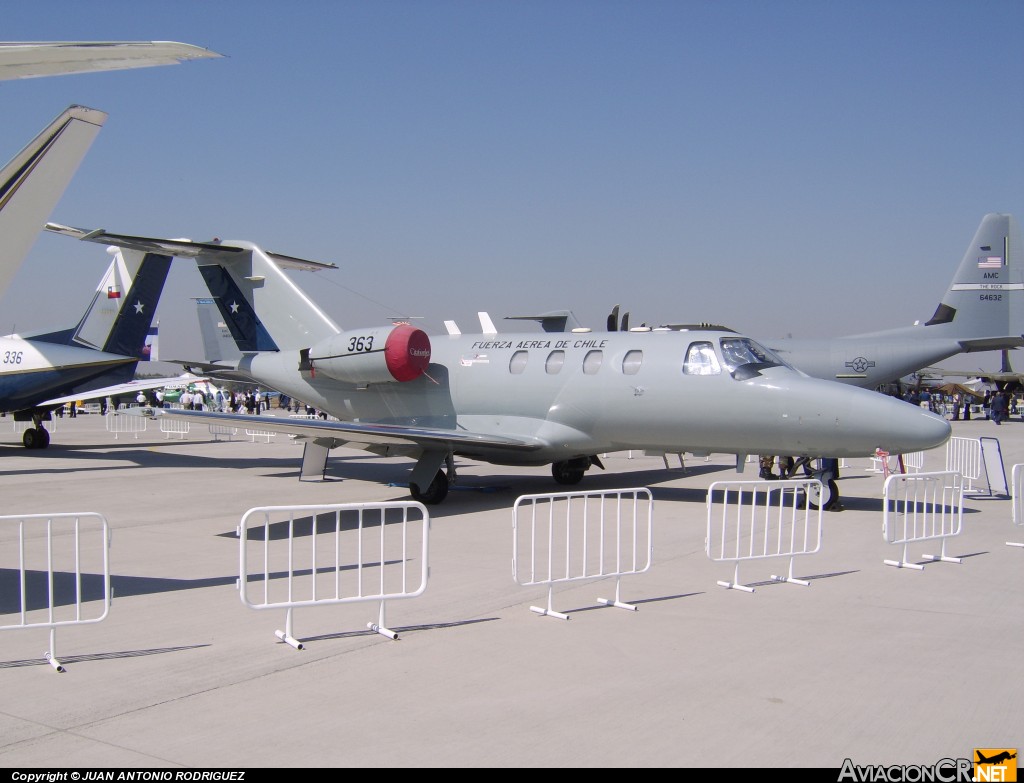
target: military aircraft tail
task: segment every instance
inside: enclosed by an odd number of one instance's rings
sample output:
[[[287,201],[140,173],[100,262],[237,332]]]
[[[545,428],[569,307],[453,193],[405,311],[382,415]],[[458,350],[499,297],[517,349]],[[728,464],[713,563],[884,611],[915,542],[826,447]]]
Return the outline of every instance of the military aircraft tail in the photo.
[[[1010,214],[991,213],[985,216],[965,253],[949,288],[926,326],[935,331],[941,330],[950,336],[963,340],[965,350],[990,350],[985,338],[1024,335],[1024,254],[1019,225]]]
[[[86,332],[91,329],[96,337],[105,334],[102,351],[144,359],[148,358],[146,347],[159,301],[172,261],[172,256],[118,249],[107,280],[115,280],[123,278],[127,269],[128,289],[116,311],[113,323],[105,328],[108,319],[98,315],[97,303],[118,301],[111,285],[101,282],[92,306],[86,314],[75,335],[75,343],[91,344]]]
[[[72,105],[53,121],[0,171],[0,291],[5,290],[38,236],[40,228],[55,207],[107,116],[103,111]]]
[[[244,250],[238,253],[199,253],[196,258],[200,272],[239,351],[244,352],[273,351],[303,348],[341,332],[340,328],[284,273],[283,268],[317,269],[324,266],[277,254],[269,254],[250,242],[231,242],[223,246]]]
[[[204,359],[208,362],[230,362],[239,359],[242,355],[230,333],[226,323],[221,317],[215,298],[197,298],[196,303],[197,314],[204,351]]]
[[[33,340],[88,348],[140,359],[151,358],[146,349],[155,313],[169,270],[172,258],[166,255],[111,248],[113,259],[102,277],[79,323],[74,328],[41,335],[32,335]]]

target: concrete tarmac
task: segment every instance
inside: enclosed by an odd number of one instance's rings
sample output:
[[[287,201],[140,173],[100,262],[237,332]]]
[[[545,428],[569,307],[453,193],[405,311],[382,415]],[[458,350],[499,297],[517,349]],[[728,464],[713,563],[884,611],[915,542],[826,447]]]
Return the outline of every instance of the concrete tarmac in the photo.
[[[329,482],[298,482],[301,447],[278,435],[271,443],[213,440],[204,427],[168,440],[153,423],[138,437],[106,433],[101,415],[59,420],[49,450],[24,451],[8,417],[0,420],[0,485],[3,514],[97,511],[110,521],[113,606],[104,622],[58,630],[56,647],[67,672],[59,675],[42,658],[50,640],[45,629],[0,630],[0,766],[37,767],[822,767],[838,769],[848,757],[855,765],[932,764],[944,758],[970,758],[974,749],[1024,746],[1024,550],[1004,543],[1024,540],[1006,497],[967,497],[962,534],[946,547],[963,563],[927,563],[922,572],[885,566],[900,550],[882,541],[882,476],[868,471],[870,460],[849,460],[839,483],[844,511],[825,513],[822,552],[796,562],[809,587],[770,582],[787,560],[746,562],[740,575],[757,589],[750,595],[715,584],[732,576],[731,564],[711,562],[704,552],[706,487],[715,480],[756,478],[756,464],[737,477],[727,457],[687,460],[687,470],[665,469],[661,458],[608,455],[606,472],[590,471],[578,489],[648,486],[654,492],[654,561],[649,572],[622,580],[623,599],[639,605],[636,613],[596,605],[595,598],[615,590],[612,580],[555,587],[555,607],[572,615],[568,622],[533,614],[528,607],[546,603],[545,589],[519,587],[512,579],[512,505],[519,494],[563,491],[544,468],[517,469],[458,461],[460,484],[432,514],[429,585],[421,598],[388,604],[388,624],[401,634],[394,642],[365,629],[377,605],[318,607],[296,611],[295,632],[307,646],[300,652],[274,638],[284,612],[254,612],[239,601],[237,525],[246,510],[256,506],[403,500],[411,462],[344,450],[331,457]],[[998,437],[1007,474],[1024,458],[1024,424],[954,421],[955,437]],[[17,622],[17,532],[0,526],[0,626]],[[925,471],[944,470],[944,451],[927,453]],[[912,559],[939,545],[913,547]]]

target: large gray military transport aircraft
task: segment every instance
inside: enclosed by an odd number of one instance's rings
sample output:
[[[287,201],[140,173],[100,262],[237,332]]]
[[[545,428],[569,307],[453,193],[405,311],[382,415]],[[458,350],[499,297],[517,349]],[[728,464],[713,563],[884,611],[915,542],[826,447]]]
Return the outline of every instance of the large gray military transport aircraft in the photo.
[[[1024,254],[1019,225],[1010,214],[991,213],[985,216],[965,252],[949,287],[930,319],[912,326],[836,338],[758,338],[774,352],[798,369],[812,376],[873,389],[960,353],[1011,349],[1024,346]],[[680,328],[669,323],[666,328]]]
[[[774,453],[811,457],[866,456],[880,448],[896,454],[940,446],[951,434],[947,421],[904,402],[864,390],[806,377],[751,339],[724,329],[683,331],[453,334],[431,337],[408,324],[343,331],[293,283],[280,266],[297,260],[269,254],[250,242],[199,243],[142,238],[56,226],[61,233],[142,251],[194,257],[242,356],[233,363],[201,365],[203,373],[260,383],[336,416],[341,421],[260,421],[260,427],[305,438],[302,477],[322,477],[329,448],[344,446],[416,459],[409,483],[413,497],[427,503],[441,502],[454,478],[455,455],[497,464],[550,465],[556,482],[569,485],[579,482],[601,453],[631,449],[655,451],[736,454],[739,469],[747,454]],[[175,410],[170,415],[251,426],[251,417]]]

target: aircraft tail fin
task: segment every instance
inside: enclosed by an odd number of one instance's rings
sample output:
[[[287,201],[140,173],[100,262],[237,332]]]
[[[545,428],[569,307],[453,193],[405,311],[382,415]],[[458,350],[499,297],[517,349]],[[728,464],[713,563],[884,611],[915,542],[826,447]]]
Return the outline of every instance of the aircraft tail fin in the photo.
[[[172,261],[170,256],[124,249],[111,248],[113,260],[102,278],[86,311],[68,343],[140,359],[150,359],[152,349],[147,350],[155,313]]]
[[[953,337],[965,339],[1020,335],[1024,334],[1024,248],[1018,223],[1010,214],[991,213],[985,216],[965,253],[951,284],[926,327],[941,327]]]
[[[38,236],[40,227],[49,217],[107,116],[104,112],[80,106],[71,106],[52,122],[9,162],[0,172],[0,250],[3,258],[0,264],[0,292],[6,288]]]
[[[171,257],[152,253],[130,252],[126,254],[115,248],[108,248],[114,257],[101,278],[83,315],[76,326],[51,332],[19,335],[40,342],[83,347],[151,361],[157,361],[157,332],[153,319],[169,269]]]
[[[242,353],[238,348],[225,321],[221,317],[216,300],[211,298],[196,299],[197,312],[204,349],[204,361],[211,362],[234,361],[242,357]]]
[[[197,256],[199,270],[239,351],[244,352],[273,351],[305,348],[342,331],[285,273],[282,267],[313,269],[298,259],[267,253],[250,242],[233,242],[225,245],[244,251],[233,254],[202,253]]]

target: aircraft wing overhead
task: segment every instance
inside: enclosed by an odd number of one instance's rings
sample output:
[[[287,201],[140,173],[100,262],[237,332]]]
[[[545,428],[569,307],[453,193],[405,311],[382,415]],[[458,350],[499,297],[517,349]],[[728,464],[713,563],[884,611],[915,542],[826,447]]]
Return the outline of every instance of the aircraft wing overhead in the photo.
[[[91,230],[72,227],[50,222],[45,225],[46,231],[85,241],[180,257],[207,258],[219,256],[230,257],[251,252],[249,248],[218,242],[196,242],[186,239],[169,239],[133,236],[109,233],[102,229]],[[317,271],[325,269],[337,269],[337,264],[307,260],[267,251],[263,251],[281,267],[306,271]]]
[[[185,43],[158,41],[140,42],[0,42],[0,80],[7,80],[76,73],[103,71],[178,64],[190,60],[216,58],[224,56],[211,50]]]
[[[333,445],[346,445],[353,448],[371,448],[377,446],[415,447],[451,450],[459,452],[475,448],[525,453],[541,449],[545,444],[538,442],[506,437],[429,427],[299,419],[281,419],[271,416],[259,416],[173,409],[156,409],[155,414],[260,430],[278,432],[318,441],[333,441]]]

